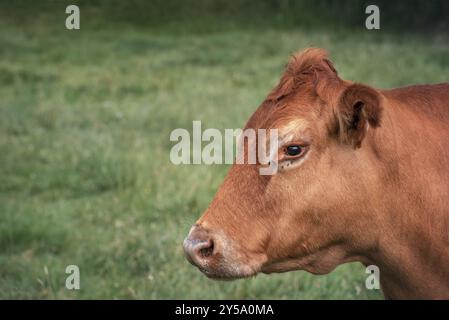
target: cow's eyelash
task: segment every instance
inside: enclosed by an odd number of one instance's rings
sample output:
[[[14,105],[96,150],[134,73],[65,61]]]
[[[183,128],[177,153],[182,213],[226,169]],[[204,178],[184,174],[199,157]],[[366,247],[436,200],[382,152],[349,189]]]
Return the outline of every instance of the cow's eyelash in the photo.
[[[281,170],[286,170],[300,166],[307,156],[310,150],[310,145],[305,145],[305,144],[301,146],[305,149],[304,150],[299,156],[295,157],[280,157],[278,163],[280,171]],[[281,153],[282,151],[286,147],[283,147],[279,149]]]
[[[283,146],[278,150],[278,160],[280,161],[295,160],[302,158],[308,151],[310,145],[305,143],[295,142],[294,143],[290,143]],[[300,152],[296,155],[289,154],[289,148],[291,147],[295,147],[300,148]]]
[[[285,170],[296,167],[301,165],[304,160],[304,157],[298,157],[300,158],[289,159],[282,161],[279,164],[279,169],[281,170]]]

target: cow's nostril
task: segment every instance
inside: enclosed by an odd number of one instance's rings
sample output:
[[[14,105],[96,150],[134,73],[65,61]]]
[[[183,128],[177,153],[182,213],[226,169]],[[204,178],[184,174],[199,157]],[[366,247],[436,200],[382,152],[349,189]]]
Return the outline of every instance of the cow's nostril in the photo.
[[[203,259],[204,258],[211,256],[213,253],[214,248],[214,244],[212,240],[210,240],[205,244],[208,245],[204,247],[199,250],[199,253]]]
[[[187,257],[189,261],[196,265],[201,264],[201,260],[202,261],[209,258],[213,255],[214,251],[214,244],[212,240],[201,241],[195,240],[186,239],[184,243],[184,250]]]
[[[207,260],[211,259],[217,249],[214,241],[209,232],[200,226],[194,225],[191,230],[188,237],[185,240],[183,245],[184,247],[184,251],[188,260],[195,265],[203,265]]]

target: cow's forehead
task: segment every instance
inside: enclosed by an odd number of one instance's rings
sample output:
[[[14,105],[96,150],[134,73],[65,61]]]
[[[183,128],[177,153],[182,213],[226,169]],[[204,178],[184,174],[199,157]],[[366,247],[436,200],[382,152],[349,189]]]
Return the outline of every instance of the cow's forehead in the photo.
[[[278,102],[270,101],[265,101],[262,104],[251,117],[248,122],[246,128],[259,129],[267,129],[276,128],[280,130],[287,131],[295,127],[304,127],[309,122],[314,120],[319,112],[317,104],[316,95],[311,92],[303,91],[287,97]]]
[[[277,127],[279,136],[282,141],[286,141],[294,139],[295,136],[304,132],[309,128],[309,122],[303,118],[297,118],[288,121],[283,124],[281,124]]]

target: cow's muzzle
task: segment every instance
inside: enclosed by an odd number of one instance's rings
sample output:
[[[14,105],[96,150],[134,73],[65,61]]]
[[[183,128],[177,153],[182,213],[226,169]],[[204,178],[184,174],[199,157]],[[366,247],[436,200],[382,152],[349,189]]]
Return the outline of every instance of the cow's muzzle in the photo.
[[[212,257],[214,253],[214,241],[208,232],[202,227],[196,224],[192,227],[188,236],[184,241],[183,245],[185,254],[188,260],[194,265],[200,268],[203,268],[209,264],[208,262]]]

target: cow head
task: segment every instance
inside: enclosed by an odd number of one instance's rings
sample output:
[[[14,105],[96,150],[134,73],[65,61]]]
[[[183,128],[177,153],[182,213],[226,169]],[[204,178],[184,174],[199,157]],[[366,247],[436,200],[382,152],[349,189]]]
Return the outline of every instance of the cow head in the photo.
[[[366,193],[375,192],[376,176],[367,160],[376,150],[371,139],[380,123],[383,96],[376,90],[364,85],[351,83],[340,79],[324,50],[312,48],[295,55],[291,58],[279,83],[272,91],[246,124],[246,128],[261,129],[277,128],[279,133],[278,170],[275,175],[259,175],[260,164],[234,164],[207,210],[191,229],[183,244],[187,258],[210,278],[230,279],[251,276],[259,272],[270,273],[301,269],[318,274],[330,272],[339,264],[357,259],[361,251],[368,250],[375,240],[375,232],[365,233],[366,228],[376,223],[369,214]]]

